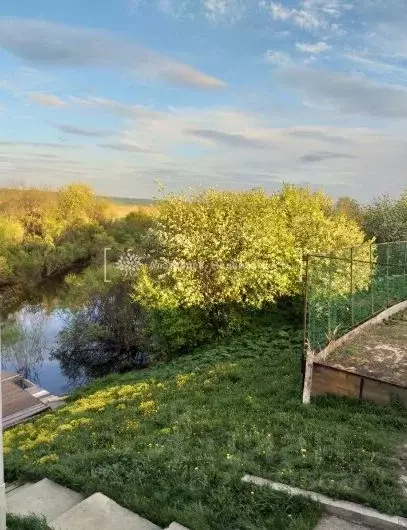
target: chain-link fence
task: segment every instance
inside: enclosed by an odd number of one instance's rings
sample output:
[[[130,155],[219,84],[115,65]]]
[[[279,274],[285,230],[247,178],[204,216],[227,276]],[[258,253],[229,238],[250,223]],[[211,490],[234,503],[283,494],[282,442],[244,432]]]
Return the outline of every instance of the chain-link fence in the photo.
[[[305,340],[307,348],[317,352],[355,327],[386,308],[407,298],[407,241],[380,244],[363,244],[359,246],[321,254],[310,254],[305,257],[306,263],[305,331]]]

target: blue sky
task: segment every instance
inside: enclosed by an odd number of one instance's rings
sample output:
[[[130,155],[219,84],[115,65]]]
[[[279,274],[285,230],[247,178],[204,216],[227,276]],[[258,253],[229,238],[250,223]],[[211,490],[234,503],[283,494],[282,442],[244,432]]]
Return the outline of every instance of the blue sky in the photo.
[[[86,181],[102,194],[151,198],[157,192],[157,180],[170,192],[194,186],[213,186],[238,190],[260,186],[271,192],[285,182],[323,187],[331,196],[350,195],[364,201],[383,192],[397,194],[406,186],[407,146],[407,5],[405,0],[96,0],[63,2],[59,0],[3,0],[0,24],[0,185],[39,185],[55,188],[72,181]]]

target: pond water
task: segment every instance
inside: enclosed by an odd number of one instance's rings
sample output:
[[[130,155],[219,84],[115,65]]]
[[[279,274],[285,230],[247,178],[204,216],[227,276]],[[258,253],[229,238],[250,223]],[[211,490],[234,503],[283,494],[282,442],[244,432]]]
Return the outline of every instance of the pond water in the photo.
[[[21,333],[22,338],[17,341],[13,347],[8,346],[6,340],[2,350],[3,355],[2,368],[7,371],[23,373],[23,375],[41,387],[56,395],[64,395],[80,385],[71,381],[66,377],[61,369],[59,361],[50,359],[50,354],[55,344],[59,332],[64,328],[69,312],[60,310],[55,310],[50,313],[38,308],[34,311],[28,306],[17,313],[13,317]]]

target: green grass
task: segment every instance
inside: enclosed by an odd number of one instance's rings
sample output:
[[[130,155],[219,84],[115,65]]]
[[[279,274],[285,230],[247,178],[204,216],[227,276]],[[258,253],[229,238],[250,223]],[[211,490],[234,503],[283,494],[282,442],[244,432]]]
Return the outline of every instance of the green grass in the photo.
[[[397,450],[407,439],[407,411],[395,405],[386,407],[333,397],[320,398],[307,407],[301,404],[301,380],[300,369],[301,331],[275,322],[231,341],[200,349],[193,354],[166,365],[161,365],[139,372],[110,376],[77,393],[66,407],[5,433],[5,460],[7,479],[48,477],[86,494],[99,491],[163,527],[174,519],[193,530],[221,529],[312,529],[318,519],[319,509],[314,504],[241,483],[241,477],[247,472],[344,499],[362,502],[385,512],[407,515],[407,502],[398,483]]]
[[[12,515],[7,515],[7,530],[52,530],[50,526],[46,522],[44,518],[40,518],[35,516],[31,516],[23,517]]]

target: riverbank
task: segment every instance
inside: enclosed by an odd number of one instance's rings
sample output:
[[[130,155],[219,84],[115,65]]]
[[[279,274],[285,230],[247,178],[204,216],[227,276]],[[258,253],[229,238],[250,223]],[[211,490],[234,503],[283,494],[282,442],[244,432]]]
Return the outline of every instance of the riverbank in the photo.
[[[48,477],[85,494],[100,491],[122,505],[163,526],[174,519],[193,530],[251,528],[262,530],[272,528],[309,530],[315,526],[319,513],[315,505],[264,490],[260,491],[240,482],[245,472],[335,497],[364,503],[385,512],[407,515],[407,502],[399,483],[396,463],[397,449],[405,439],[407,416],[403,409],[328,397],[319,398],[307,408],[301,404],[301,377],[300,372],[301,330],[276,323],[228,341],[201,348],[187,357],[138,372],[108,376],[75,393],[66,406],[29,424],[7,431],[5,439],[5,462],[7,479]]]

